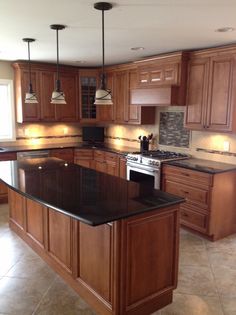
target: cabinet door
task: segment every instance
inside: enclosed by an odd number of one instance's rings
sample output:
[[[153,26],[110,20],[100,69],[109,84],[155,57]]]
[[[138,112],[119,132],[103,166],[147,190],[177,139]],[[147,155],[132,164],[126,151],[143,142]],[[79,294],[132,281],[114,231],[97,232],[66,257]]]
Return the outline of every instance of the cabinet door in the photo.
[[[19,194],[14,192],[14,191],[10,189],[8,190],[9,196],[9,214],[10,220],[12,220],[16,225],[22,229],[24,229],[25,225],[25,200],[23,196]]]
[[[203,129],[205,126],[205,120],[207,101],[207,88],[208,82],[209,62],[208,58],[200,58],[189,62],[188,76],[187,95],[186,106],[185,127],[191,129]]]
[[[60,76],[61,83],[61,87],[65,95],[66,103],[67,104],[60,104],[56,106],[56,119],[59,121],[74,121],[78,120],[78,110],[77,93],[78,95],[77,88],[77,77],[76,73],[61,73]]]
[[[7,202],[8,196],[8,194],[7,187],[4,183],[0,182],[0,203],[4,203]]]
[[[71,233],[72,225],[72,220],[70,217],[48,208],[48,252],[56,261],[60,263],[65,270],[70,273],[72,272],[72,254],[71,250],[72,244],[72,237]]]
[[[21,108],[22,114],[22,121],[18,121],[21,122],[36,122],[40,120],[40,89],[40,77],[39,72],[35,71],[31,71],[31,78],[33,89],[37,96],[38,104],[33,104],[25,103],[24,101],[26,92],[30,91],[29,90],[29,73],[27,70],[23,70],[22,73],[22,77],[21,86],[18,86],[19,83],[16,78],[16,87],[17,89],[21,89],[22,94],[22,98],[21,100],[17,100],[17,106],[23,107]],[[17,111],[18,113],[18,108]]]
[[[51,104],[51,99],[52,93],[55,88],[55,72],[43,71],[41,73],[41,115],[42,121],[56,121],[55,104]]]
[[[126,169],[126,159],[124,158],[120,158],[119,161],[119,177],[124,178],[122,179],[126,179],[127,174]]]
[[[103,161],[95,161],[95,170],[99,172],[103,172],[106,173],[107,169],[106,163],[105,161],[101,162]]]
[[[115,79],[114,83],[115,87],[114,86],[115,108],[115,122],[118,123],[124,123],[128,121],[128,72],[126,71],[119,71],[115,73]]]
[[[94,104],[98,78],[98,72],[94,71],[84,70],[79,72],[79,93],[80,97],[79,98],[80,120],[81,120],[85,122],[93,122],[96,120],[97,116],[96,105]]]
[[[220,131],[231,131],[232,125],[232,112],[234,103],[233,96],[233,70],[235,66],[235,62],[232,56],[217,57],[211,58],[209,85],[208,112],[207,110],[207,122],[206,126],[209,130]]]
[[[111,259],[113,251],[113,239],[112,226],[106,224],[95,227],[92,227],[86,224],[79,223],[79,233],[78,256],[79,261],[78,266],[78,281],[81,281],[91,288],[104,299],[109,302],[111,301],[112,291],[112,277],[113,265],[112,267],[113,260]]]
[[[69,148],[67,149],[56,149],[50,150],[50,155],[51,157],[55,157],[66,161],[72,163],[74,162],[74,154],[73,149]]]
[[[114,86],[113,82],[114,78],[114,74],[111,72],[107,73],[106,74],[106,85],[107,89],[111,90],[113,105],[101,105],[97,106],[97,115],[99,122],[112,122],[114,119],[114,108],[115,104],[114,91]]]
[[[140,115],[141,113],[141,106],[137,105],[130,105],[130,92],[131,90],[136,88],[137,86],[137,70],[130,70],[128,73],[129,94],[128,115],[128,122],[131,123],[135,124],[139,124],[141,119]]]

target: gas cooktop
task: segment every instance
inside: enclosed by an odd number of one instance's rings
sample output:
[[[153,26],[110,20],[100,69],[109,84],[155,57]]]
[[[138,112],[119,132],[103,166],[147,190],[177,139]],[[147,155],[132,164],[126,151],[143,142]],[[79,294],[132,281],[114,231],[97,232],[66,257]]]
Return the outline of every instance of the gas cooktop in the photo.
[[[187,154],[174,152],[170,151],[158,150],[151,150],[153,151],[136,152],[129,154],[129,156],[133,156],[136,155],[144,157],[152,158],[153,159],[163,160],[176,159],[183,158],[187,158],[191,157]]]

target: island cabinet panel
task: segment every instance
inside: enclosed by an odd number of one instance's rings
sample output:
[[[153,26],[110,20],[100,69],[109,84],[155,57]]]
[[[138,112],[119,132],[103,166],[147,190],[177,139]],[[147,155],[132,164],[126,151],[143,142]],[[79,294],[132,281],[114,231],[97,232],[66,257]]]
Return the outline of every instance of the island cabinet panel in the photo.
[[[157,213],[151,212],[145,215],[136,216],[122,221],[122,244],[121,273],[123,275],[121,287],[121,298],[123,302],[121,314],[145,314],[152,313],[159,303],[165,303],[165,298],[169,296],[164,294],[170,292],[177,286],[178,260],[178,232],[179,215],[176,207],[170,207],[169,211]],[[163,295],[163,300],[159,298]]]
[[[79,248],[78,280],[83,282],[93,290],[94,290],[104,299],[109,302],[111,302],[111,286],[112,264],[112,250],[113,246],[112,241],[112,227],[106,224],[96,227],[92,227],[82,223],[80,223],[79,228],[79,243],[78,250]]]
[[[25,228],[26,232],[28,235],[30,237],[41,246],[45,248],[45,238],[46,240],[45,233],[45,224],[44,224],[46,213],[47,208],[41,205],[40,204],[29,199],[26,199],[26,224]]]
[[[8,188],[9,204],[9,211],[10,221],[11,221],[16,224],[19,228],[23,230],[25,226],[25,201],[23,196],[14,192],[13,190],[9,189]]]
[[[71,249],[72,243],[72,220],[71,218],[51,209],[48,209],[48,250],[49,254],[53,256],[60,265],[65,268],[67,272],[72,273],[72,247]]]

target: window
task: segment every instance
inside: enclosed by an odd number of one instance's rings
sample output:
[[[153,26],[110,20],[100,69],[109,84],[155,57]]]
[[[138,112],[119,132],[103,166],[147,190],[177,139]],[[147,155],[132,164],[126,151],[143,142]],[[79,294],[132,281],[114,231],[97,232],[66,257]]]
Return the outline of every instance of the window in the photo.
[[[13,94],[13,84],[12,80],[10,80],[0,79],[0,141],[16,140],[15,139],[15,118],[14,113]]]

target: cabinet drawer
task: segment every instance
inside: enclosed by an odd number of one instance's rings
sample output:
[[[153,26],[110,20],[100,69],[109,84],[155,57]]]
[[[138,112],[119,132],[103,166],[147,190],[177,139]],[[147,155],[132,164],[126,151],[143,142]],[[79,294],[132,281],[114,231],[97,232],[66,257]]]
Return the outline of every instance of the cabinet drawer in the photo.
[[[93,150],[87,149],[78,149],[80,150],[75,150],[74,157],[78,159],[84,159],[88,158],[89,159],[93,159]]]
[[[16,154],[15,152],[10,153],[10,152],[8,153],[0,153],[0,161],[16,160],[17,159]]]
[[[107,152],[106,151],[105,156],[106,161],[114,162],[114,163],[118,162],[118,155],[114,153]]]
[[[104,161],[105,157],[105,153],[106,152],[97,150],[95,151],[94,152],[94,159],[98,161]]]
[[[168,165],[164,165],[163,168],[163,174],[167,176],[165,177],[171,176],[177,178],[176,181],[181,182],[187,183],[191,185],[191,183],[201,184],[211,186],[213,181],[212,179],[212,175],[207,173],[190,170],[185,168],[172,166]]]
[[[195,211],[189,208],[187,208],[183,206],[181,206],[181,211],[180,209],[181,215],[181,223],[186,226],[191,227],[201,232],[206,232],[208,225],[208,215],[198,212]]]
[[[180,196],[186,198],[186,202],[192,203],[206,209],[208,208],[209,192],[209,191],[195,187],[190,186],[167,180],[166,179],[165,186],[165,191],[170,193],[174,195]]]

